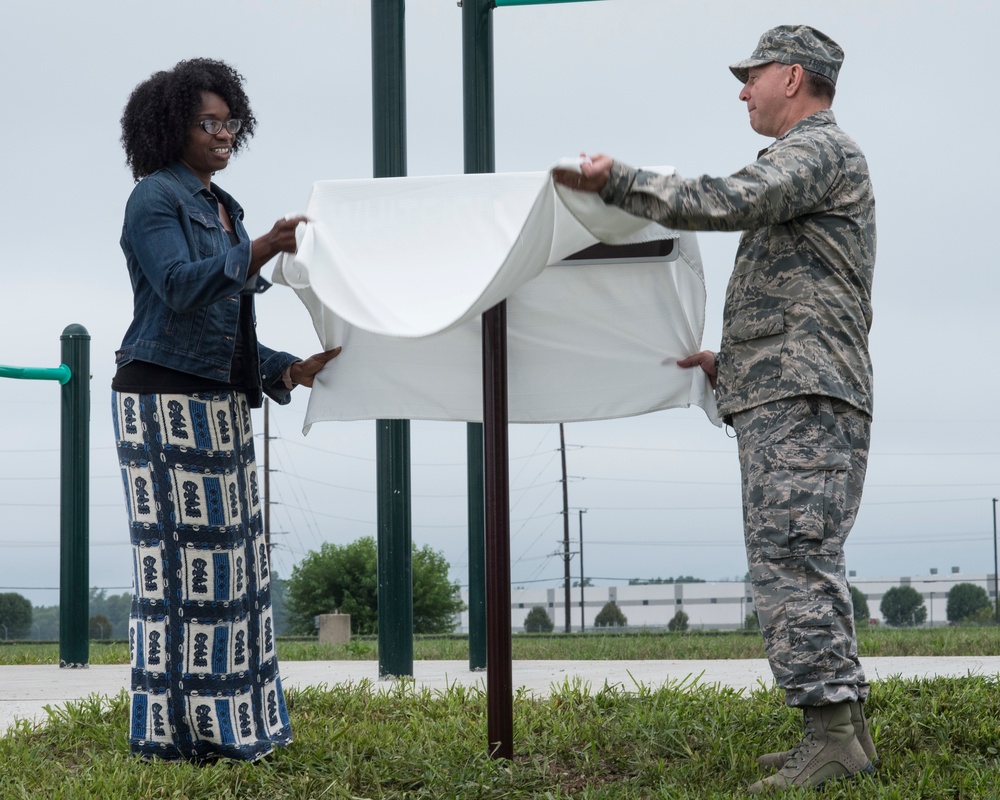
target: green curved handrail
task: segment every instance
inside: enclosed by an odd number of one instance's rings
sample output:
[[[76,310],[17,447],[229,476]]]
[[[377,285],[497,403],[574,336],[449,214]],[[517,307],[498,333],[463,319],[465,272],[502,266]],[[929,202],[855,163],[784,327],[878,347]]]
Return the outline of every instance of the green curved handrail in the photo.
[[[57,380],[61,385],[65,385],[72,377],[72,371],[65,363],[56,368],[46,368],[16,367],[0,365],[0,378],[8,378],[30,380]]]

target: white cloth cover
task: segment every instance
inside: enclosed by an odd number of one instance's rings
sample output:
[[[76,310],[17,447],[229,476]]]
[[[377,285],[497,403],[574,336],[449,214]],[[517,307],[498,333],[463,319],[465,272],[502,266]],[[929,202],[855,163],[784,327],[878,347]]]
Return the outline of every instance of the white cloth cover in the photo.
[[[517,173],[316,182],[306,212],[310,222],[299,227],[298,253],[281,256],[271,279],[294,289],[308,310],[324,350],[341,344],[344,351],[317,376],[307,408],[305,431],[315,422],[377,418],[482,421],[481,313],[507,299],[509,422],[564,422],[613,418],[696,404],[718,425],[713,395],[703,370],[677,368],[676,360],[701,349],[706,291],[695,234],[672,231],[605,205],[596,195],[573,191],[552,182],[550,173]],[[670,262],[559,264],[564,258],[598,242],[616,244],[677,237],[680,257]],[[578,169],[577,160],[558,164]]]

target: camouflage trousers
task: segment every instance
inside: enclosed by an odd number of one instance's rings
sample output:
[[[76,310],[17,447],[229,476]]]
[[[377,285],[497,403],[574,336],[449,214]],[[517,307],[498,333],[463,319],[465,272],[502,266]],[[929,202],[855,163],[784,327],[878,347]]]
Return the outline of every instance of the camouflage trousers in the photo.
[[[870,690],[858,657],[851,595],[846,576],[844,545],[859,509],[868,459],[870,417],[847,404],[827,397],[809,396],[776,401],[733,415],[741,467],[746,551],[756,607],[764,639],[767,657],[778,686],[784,689],[788,706],[814,706],[864,699]]]

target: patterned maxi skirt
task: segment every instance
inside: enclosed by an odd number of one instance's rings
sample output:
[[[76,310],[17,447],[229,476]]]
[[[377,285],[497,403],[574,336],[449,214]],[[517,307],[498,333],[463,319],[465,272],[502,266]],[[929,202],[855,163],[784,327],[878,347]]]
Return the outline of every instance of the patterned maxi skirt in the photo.
[[[268,557],[263,535],[250,413],[244,394],[133,394],[113,391],[113,419],[128,511],[133,563],[133,597],[130,622],[131,680],[130,740],[132,752],[144,757],[201,760],[221,757],[252,761],[291,741],[291,731],[279,675],[272,618]]]

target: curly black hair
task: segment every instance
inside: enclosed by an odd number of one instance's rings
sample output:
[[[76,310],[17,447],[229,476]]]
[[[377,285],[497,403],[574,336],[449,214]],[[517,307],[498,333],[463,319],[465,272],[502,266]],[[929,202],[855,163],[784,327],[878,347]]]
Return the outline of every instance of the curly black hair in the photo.
[[[121,140],[128,164],[136,181],[179,159],[189,139],[191,126],[202,103],[202,92],[209,91],[219,95],[228,104],[232,117],[242,119],[242,127],[231,144],[234,156],[246,140],[253,136],[256,121],[243,88],[244,77],[232,67],[221,61],[199,58],[181,61],[170,70],[157,72],[134,89],[125,106],[121,120],[122,131]]]

